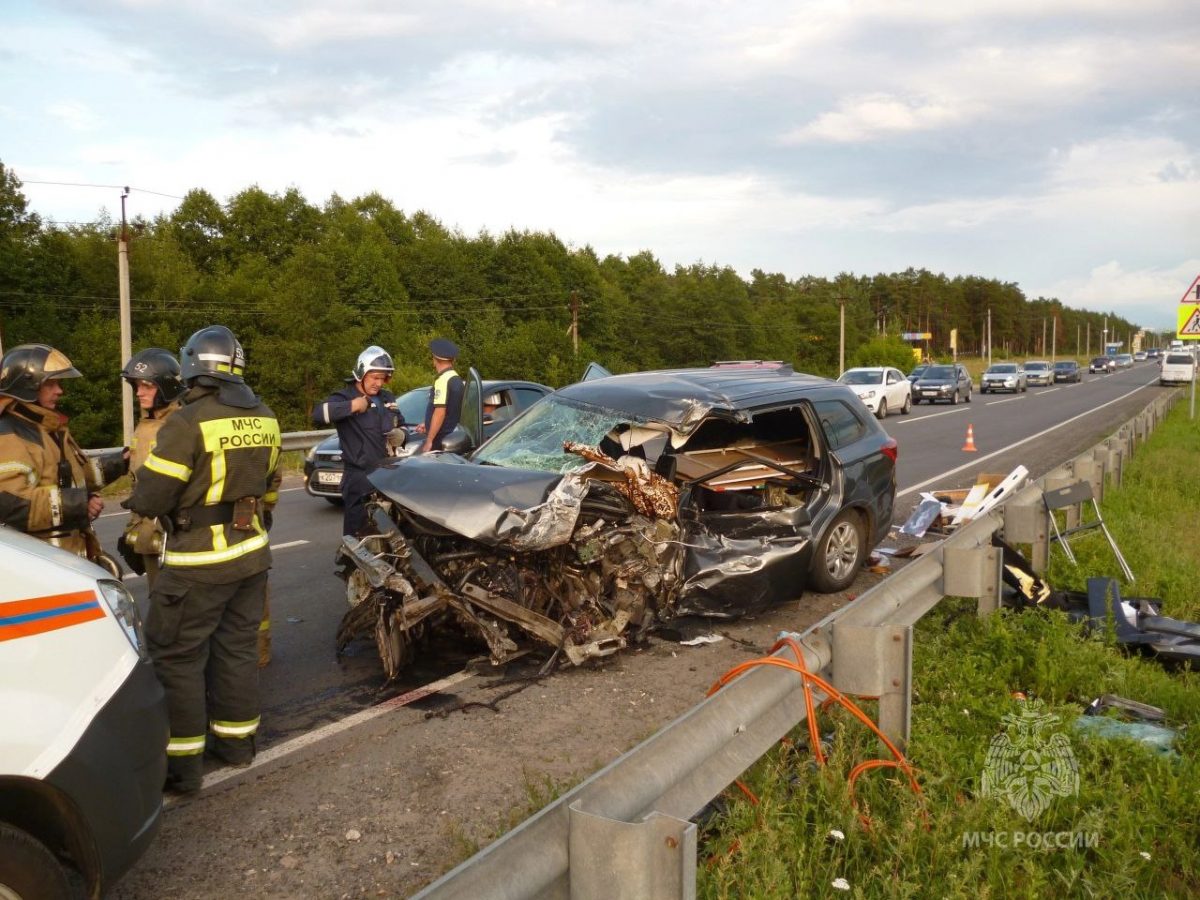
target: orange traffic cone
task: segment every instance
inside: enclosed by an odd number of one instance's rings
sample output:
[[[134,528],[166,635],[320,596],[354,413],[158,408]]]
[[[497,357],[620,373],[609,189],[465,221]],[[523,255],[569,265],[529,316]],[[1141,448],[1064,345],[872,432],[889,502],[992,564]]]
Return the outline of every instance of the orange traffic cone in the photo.
[[[966,440],[962,450],[964,452],[978,452],[974,442],[973,431],[973,427],[970,423],[967,429]]]

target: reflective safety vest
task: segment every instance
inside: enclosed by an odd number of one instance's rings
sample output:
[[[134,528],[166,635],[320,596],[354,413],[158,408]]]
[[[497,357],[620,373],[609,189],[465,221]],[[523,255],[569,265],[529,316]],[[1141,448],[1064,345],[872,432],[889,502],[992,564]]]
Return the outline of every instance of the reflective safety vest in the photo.
[[[163,424],[153,449],[138,472],[136,486],[126,505],[139,515],[159,517],[167,527],[168,534],[162,558],[164,567],[173,568],[195,581],[226,584],[268,569],[271,561],[264,515],[277,501],[281,439],[279,425],[272,411],[258,400],[246,385],[196,386],[184,398],[184,406]],[[249,512],[244,522],[234,522],[239,500]]]

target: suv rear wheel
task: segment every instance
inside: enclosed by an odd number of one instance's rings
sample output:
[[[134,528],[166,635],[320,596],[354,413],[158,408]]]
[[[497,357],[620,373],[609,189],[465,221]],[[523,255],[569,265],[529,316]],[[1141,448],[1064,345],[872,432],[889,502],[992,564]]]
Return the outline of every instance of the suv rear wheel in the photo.
[[[811,579],[812,587],[820,593],[833,593],[844,590],[853,582],[865,558],[865,543],[862,520],[854,510],[842,510],[834,520],[821,539],[814,552]]]

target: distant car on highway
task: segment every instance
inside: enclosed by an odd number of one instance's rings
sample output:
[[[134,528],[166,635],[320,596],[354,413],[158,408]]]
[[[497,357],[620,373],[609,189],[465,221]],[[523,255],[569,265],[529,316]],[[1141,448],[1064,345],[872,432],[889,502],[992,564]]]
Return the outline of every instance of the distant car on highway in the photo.
[[[1024,364],[1028,385],[1033,386],[1045,386],[1052,385],[1055,380],[1054,370],[1048,361],[1040,360],[1028,361]]]
[[[955,405],[961,400],[970,402],[973,389],[973,380],[963,365],[958,364],[930,365],[913,384],[913,402],[918,403],[923,400],[929,402],[944,401]]]
[[[1026,374],[1023,367],[1018,363],[995,363],[982,374],[980,389],[982,394],[999,391],[1011,391],[1015,393],[1027,391],[1028,385]]]
[[[484,439],[489,438],[506,424],[554,389],[545,385],[524,381],[489,381],[482,381],[485,399],[493,398],[500,401],[491,413],[485,411],[482,431]],[[304,461],[305,490],[311,496],[324,498],[334,504],[342,503],[341,484],[344,468],[339,439],[335,433],[308,451]],[[409,391],[397,397],[396,406],[402,417],[409,441],[413,443],[416,425],[423,424],[431,387],[421,387]],[[446,445],[463,454],[475,448],[465,431],[458,427],[446,439]],[[462,438],[467,439],[464,447]]]
[[[1161,360],[1162,354],[1161,348],[1150,348],[1146,354],[1148,359],[1157,359]]]
[[[1089,365],[1089,373],[1096,374],[1108,374],[1115,371],[1115,359],[1111,357],[1101,356],[1092,359]]]
[[[1132,366],[1133,362],[1133,355],[1126,353],[1122,354],[1117,354],[1115,358],[1115,363],[1117,368],[1126,368]]]
[[[890,367],[857,367],[848,370],[839,377],[838,382],[849,386],[875,416],[880,419],[885,418],[889,411],[895,410],[906,415],[910,412],[912,401],[912,383],[897,369]]]
[[[1133,354],[1133,359],[1135,362],[1142,361],[1146,361],[1148,358],[1148,353],[1145,351],[1138,351]]]
[[[1081,372],[1079,364],[1074,360],[1061,360],[1055,362],[1053,366],[1055,382],[1077,383],[1081,381]]]

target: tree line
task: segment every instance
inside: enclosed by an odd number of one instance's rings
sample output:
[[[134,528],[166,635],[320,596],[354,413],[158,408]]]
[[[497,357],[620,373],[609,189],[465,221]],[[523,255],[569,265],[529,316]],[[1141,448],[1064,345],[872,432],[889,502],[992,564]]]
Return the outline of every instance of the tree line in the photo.
[[[292,188],[279,195],[251,186],[222,203],[201,188],[189,192],[172,214],[133,220],[128,226],[133,350],[158,345],[175,351],[195,329],[218,322],[236,332],[248,354],[247,380],[276,412],[285,431],[307,428],[309,408],[341,384],[362,347],[378,342],[396,357],[396,392],[431,382],[427,343],[433,336],[451,337],[462,349],[459,371],[474,365],[485,377],[530,379],[558,387],[573,382],[593,358],[615,372],[698,365],[729,359],[783,359],[803,371],[837,377],[840,311],[844,305],[847,364],[870,362],[903,332],[929,332],[928,354],[948,359],[953,328],[959,355],[981,352],[990,309],[993,356],[1046,355],[1053,322],[1058,354],[1076,354],[1099,348],[1102,328],[1123,338],[1138,327],[1112,313],[1067,308],[1054,298],[1027,299],[1017,284],[973,276],[950,277],[918,268],[890,274],[789,277],[756,269],[746,279],[727,266],[699,262],[669,270],[648,249],[631,256],[600,256],[589,246],[575,247],[551,232],[519,231],[466,235],[422,211],[407,213],[376,192],[349,201],[336,195],[317,207]],[[72,430],[85,446],[118,445],[121,431],[117,239],[120,226],[104,214],[92,223],[47,223],[30,208],[17,175],[0,161],[0,334],[5,348],[27,342],[46,342],[64,351],[86,377],[71,384],[61,406],[72,416]],[[578,352],[572,339],[573,306],[578,324]]]

